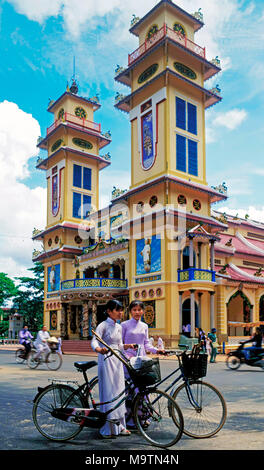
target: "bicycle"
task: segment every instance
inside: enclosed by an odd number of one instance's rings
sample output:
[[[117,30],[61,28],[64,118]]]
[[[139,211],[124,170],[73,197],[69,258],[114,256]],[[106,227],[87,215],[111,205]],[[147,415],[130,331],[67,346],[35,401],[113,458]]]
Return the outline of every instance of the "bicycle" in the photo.
[[[27,363],[28,367],[32,369],[36,369],[39,365],[45,363],[47,366],[49,370],[53,370],[53,371],[57,370],[61,367],[62,363],[62,358],[61,354],[57,351],[57,345],[52,346],[52,342],[49,347],[50,347],[50,352],[46,353],[47,352],[42,352],[39,358],[36,358],[37,349],[33,348],[32,348],[27,357]]]
[[[78,435],[84,427],[100,429],[107,421],[119,425],[118,419],[111,419],[107,416],[126,401],[128,394],[132,394],[133,398],[132,403],[133,416],[138,430],[144,439],[154,446],[164,448],[170,447],[177,443],[182,436],[183,428],[183,419],[181,411],[174,399],[168,394],[156,388],[156,383],[161,377],[156,375],[156,379],[150,380],[150,376],[153,378],[153,367],[148,377],[142,370],[138,372],[132,368],[128,360],[121,353],[114,350],[97,335],[93,332],[102,344],[126,366],[131,378],[131,382],[127,383],[123,391],[109,402],[101,403],[96,403],[92,391],[92,381],[88,381],[87,371],[96,365],[97,361],[79,362],[73,363],[77,370],[83,373],[84,383],[80,385],[76,382],[53,380],[51,384],[44,388],[39,388],[38,393],[35,397],[32,411],[33,421],[37,429],[45,438],[55,441],[66,441],[72,439]],[[113,404],[110,410],[103,412],[97,409],[104,404]],[[157,361],[151,361],[151,366],[157,366]],[[151,385],[146,385],[147,380],[152,381]]]
[[[226,403],[223,396],[217,388],[211,384],[203,381],[202,378],[206,376],[207,372],[207,354],[200,351],[200,344],[194,346],[191,353],[187,354],[187,347],[185,344],[186,351],[171,351],[166,353],[172,354],[176,354],[179,364],[178,368],[158,383],[157,386],[160,386],[178,372],[180,371],[179,376],[165,389],[165,393],[171,390],[171,395],[178,404],[183,414],[184,420],[184,426],[183,433],[188,436],[193,438],[200,439],[212,437],[220,431],[225,423],[227,415],[227,410]],[[175,386],[181,379],[184,382],[175,390]],[[183,345],[178,346],[183,347]]]
[[[15,361],[19,364],[20,364],[24,363],[27,359],[30,352],[30,350],[27,354],[24,345],[21,344],[15,352]],[[32,350],[33,345],[33,341],[30,341],[31,348]]]
[[[166,355],[176,355],[179,362],[179,367],[157,383],[157,387],[159,387],[180,371],[179,376],[164,390],[166,393],[171,390],[170,394],[179,406],[182,412],[184,420],[184,426],[183,433],[191,438],[202,439],[212,437],[220,431],[225,423],[227,415],[227,408],[224,398],[218,389],[211,384],[200,380],[207,374],[207,354],[200,354],[200,360],[198,356],[200,349],[200,345],[195,345],[191,353],[187,355],[187,351],[166,351]],[[98,383],[98,377],[94,377],[92,381],[94,388]],[[184,382],[177,388],[173,387],[181,380]],[[181,347],[189,348],[185,345],[178,345]]]

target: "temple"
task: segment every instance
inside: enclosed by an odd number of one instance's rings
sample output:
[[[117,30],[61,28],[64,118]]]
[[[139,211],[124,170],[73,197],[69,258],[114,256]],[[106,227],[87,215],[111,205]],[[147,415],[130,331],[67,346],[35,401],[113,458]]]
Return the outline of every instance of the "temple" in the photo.
[[[129,116],[131,128],[131,185],[126,191],[113,186],[112,199],[108,207],[99,208],[99,173],[111,164],[110,153],[102,154],[103,149],[111,142],[111,132],[102,133],[101,124],[94,122],[94,114],[100,106],[98,97],[80,97],[75,80],[57,100],[50,103],[48,109],[54,116],[54,122],[47,130],[46,136],[39,139],[38,146],[47,152],[46,157],[39,159],[36,167],[46,172],[47,188],[47,225],[43,231],[35,230],[32,239],[42,241],[43,251],[34,253],[33,260],[43,263],[45,271],[44,322],[52,333],[66,340],[89,340],[96,325],[104,319],[106,301],[112,297],[121,300],[124,306],[124,320],[128,317],[128,303],[136,298],[145,302],[144,319],[154,337],[160,335],[164,338],[166,346],[177,346],[184,325],[191,324],[191,336],[195,336],[195,328],[200,327],[207,332],[213,327],[217,328],[218,342],[232,343],[232,338],[249,334],[255,324],[262,323],[264,319],[264,224],[219,213],[214,204],[228,199],[225,183],[209,188],[206,175],[205,111],[222,100],[219,87],[206,89],[206,81],[221,71],[219,58],[210,59],[206,57],[205,48],[195,43],[195,34],[203,25],[202,12],[188,13],[169,0],[162,0],[142,18],[132,17],[130,32],[138,38],[138,49],[128,54],[128,66],[116,68],[115,80],[130,91],[126,94],[116,93],[114,106]]]

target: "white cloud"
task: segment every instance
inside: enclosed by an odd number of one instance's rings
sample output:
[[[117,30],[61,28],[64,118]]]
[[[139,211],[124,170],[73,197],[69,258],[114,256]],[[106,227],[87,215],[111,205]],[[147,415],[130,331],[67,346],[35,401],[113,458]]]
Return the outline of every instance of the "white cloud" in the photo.
[[[37,154],[36,142],[40,132],[40,127],[38,123],[31,115],[24,112],[14,103],[6,101],[0,103],[0,197],[1,201],[0,218],[0,270],[11,276],[17,276],[25,274],[27,268],[32,266],[32,253],[34,246],[31,238],[33,227],[44,228],[46,214],[45,208],[46,200],[46,189],[39,187],[32,189],[23,183],[23,179],[29,175],[28,160]]]
[[[247,112],[243,109],[233,109],[224,113],[220,113],[214,118],[213,123],[214,126],[220,126],[225,127],[230,130],[233,130],[240,126],[242,122],[246,119],[247,115]]]
[[[206,143],[212,143],[217,141],[218,137],[218,132],[220,127],[225,128],[232,131],[238,128],[247,118],[248,114],[244,109],[235,108],[228,111],[220,113],[217,113],[213,110],[209,110],[206,115],[207,122],[206,129]]]

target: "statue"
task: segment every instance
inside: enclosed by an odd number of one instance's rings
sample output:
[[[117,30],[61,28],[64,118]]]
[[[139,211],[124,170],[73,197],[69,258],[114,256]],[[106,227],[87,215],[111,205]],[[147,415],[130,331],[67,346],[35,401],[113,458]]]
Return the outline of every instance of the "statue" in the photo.
[[[33,231],[32,232],[32,236],[35,236],[39,234],[40,232],[41,234],[41,230],[38,229],[34,227]]]
[[[225,182],[223,182],[223,183],[217,186],[210,186],[214,189],[219,192],[223,194],[227,193],[227,187]]]
[[[201,8],[199,8],[198,11],[194,12],[192,16],[193,16],[200,21],[204,22],[203,21],[203,13],[201,12]]]
[[[209,91],[213,92],[212,93],[219,95],[221,92],[221,90],[218,84],[217,85]]]
[[[232,238],[231,238],[224,244],[227,246],[232,246]]]
[[[262,267],[259,267],[255,273],[254,275],[258,277],[261,277],[262,275],[262,271],[263,271]]]
[[[226,270],[229,266],[229,264],[225,264],[219,271],[220,274],[227,274]]]
[[[116,75],[120,73],[124,70],[125,70],[125,68],[120,66],[120,65],[117,64],[115,71],[115,73]]]
[[[132,16],[131,23],[131,27],[135,25],[140,19],[141,18],[137,17],[134,13]]]
[[[211,64],[212,63],[217,66],[220,67],[220,58],[219,60],[218,56],[217,56],[211,60]]]
[[[112,195],[113,200],[114,198],[118,197],[123,194],[128,190],[124,189],[126,190],[122,190],[118,188],[115,186],[113,186]]]
[[[115,96],[115,102],[119,102],[121,100],[125,98],[125,95],[121,94],[122,93],[117,92]]]

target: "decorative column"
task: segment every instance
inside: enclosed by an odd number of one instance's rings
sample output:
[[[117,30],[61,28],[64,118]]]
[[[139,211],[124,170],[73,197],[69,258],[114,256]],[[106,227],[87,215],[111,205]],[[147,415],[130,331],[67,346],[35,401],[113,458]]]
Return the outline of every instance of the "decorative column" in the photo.
[[[193,239],[191,236],[189,243],[189,267],[192,268],[193,266]]]
[[[210,240],[210,267],[213,272],[214,268],[215,262],[214,253],[214,246],[215,240]]]
[[[193,290],[190,290],[191,296],[190,295],[191,311],[191,337],[195,337],[195,290],[191,289]]]
[[[202,308],[201,310],[202,304],[201,306],[202,302],[202,297],[203,293],[201,292],[199,292],[198,295],[199,300],[198,305],[198,320],[199,322],[198,327],[201,327],[202,321],[201,322],[202,318],[202,314],[201,316]]]
[[[89,319],[88,317],[89,313],[88,302],[86,301],[83,302],[82,311],[82,338],[85,340],[87,340],[89,335]]]
[[[67,330],[67,305],[66,303],[62,303],[61,316],[60,331],[60,335],[62,339],[68,339]]]
[[[215,324],[214,311],[214,298],[215,292],[210,292],[210,329],[215,328]]]
[[[201,261],[201,257],[202,251],[201,253],[202,242],[198,242],[198,268],[201,269],[202,265]]]
[[[97,306],[96,301],[93,301],[92,306],[92,323],[91,321],[92,329],[96,330],[95,329],[97,325]]]
[[[182,332],[182,299],[183,291],[179,291],[179,333],[181,336]]]
[[[254,311],[253,313],[254,306],[252,305],[250,305],[250,322],[253,322],[254,320]],[[250,331],[250,335],[254,334],[253,333],[253,329],[251,326]]]

